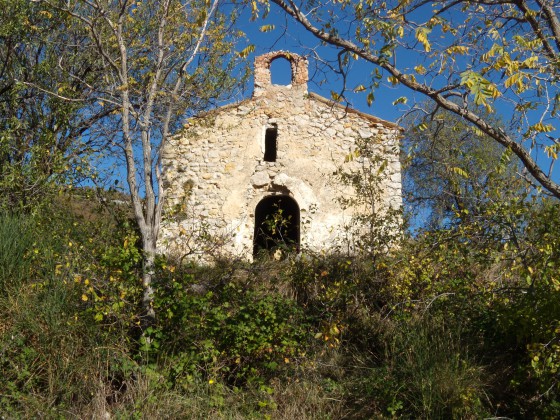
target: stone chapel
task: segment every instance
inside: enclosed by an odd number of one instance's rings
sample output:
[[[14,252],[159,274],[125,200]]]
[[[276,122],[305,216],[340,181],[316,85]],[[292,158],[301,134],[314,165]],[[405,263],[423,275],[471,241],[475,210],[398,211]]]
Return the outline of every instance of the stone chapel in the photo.
[[[184,130],[169,141],[162,155],[163,184],[166,189],[166,203],[158,245],[160,251],[181,258],[206,260],[218,256],[239,256],[250,260],[262,250],[272,250],[281,243],[297,252],[301,250],[324,251],[337,250],[350,240],[347,229],[358,209],[342,207],[340,199],[353,193],[352,188],[339,183],[333,175],[338,169],[358,169],[363,163],[356,153],[357,142],[366,143],[384,156],[383,205],[397,209],[402,206],[399,145],[402,129],[395,124],[341,105],[308,91],[308,63],[305,57],[280,50],[256,57],[254,67],[254,91],[250,99],[213,110],[189,121]],[[271,62],[277,59],[287,59],[291,66],[291,83],[287,85],[272,85],[270,69]]]

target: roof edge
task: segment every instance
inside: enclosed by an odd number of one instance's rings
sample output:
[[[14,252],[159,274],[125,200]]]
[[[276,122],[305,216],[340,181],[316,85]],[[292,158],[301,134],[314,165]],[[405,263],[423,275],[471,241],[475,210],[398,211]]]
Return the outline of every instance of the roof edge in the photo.
[[[369,114],[357,110],[347,105],[346,106],[321,96],[312,92],[307,93],[308,98],[319,101],[320,102],[331,107],[335,107],[345,112],[357,115],[374,123],[383,125],[383,126],[400,131],[401,133],[405,132],[404,128],[395,123],[387,121]],[[191,117],[195,119],[203,118],[211,116],[225,110],[234,108],[257,101],[255,98],[247,98],[240,101],[224,105],[210,110],[204,111]]]
[[[362,112],[350,107],[351,106],[346,106],[331,100],[323,97],[313,92],[309,92],[307,96],[332,107],[335,107],[349,113],[355,114],[372,122],[383,125],[389,128],[392,128],[404,133],[404,128],[395,123],[390,122],[366,113]]]

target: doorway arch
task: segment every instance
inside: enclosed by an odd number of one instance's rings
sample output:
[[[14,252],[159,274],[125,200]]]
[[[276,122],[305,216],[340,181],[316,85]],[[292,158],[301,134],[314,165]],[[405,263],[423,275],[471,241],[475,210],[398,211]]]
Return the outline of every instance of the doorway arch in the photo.
[[[255,209],[255,223],[253,249],[253,255],[255,256],[264,251],[274,252],[278,249],[298,252],[300,247],[300,209],[298,204],[292,197],[285,195],[274,195],[263,198],[257,205]]]

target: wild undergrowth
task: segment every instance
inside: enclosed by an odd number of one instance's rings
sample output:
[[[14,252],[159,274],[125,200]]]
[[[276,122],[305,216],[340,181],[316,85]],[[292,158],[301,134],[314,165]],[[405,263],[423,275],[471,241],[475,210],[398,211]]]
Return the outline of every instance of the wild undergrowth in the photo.
[[[155,301],[156,323],[141,331],[140,253],[135,232],[124,216],[118,223],[52,208],[48,215],[0,215],[0,375],[0,414],[6,418],[58,417],[63,418],[103,417],[126,418],[247,418],[296,419],[381,418],[472,418],[493,417],[553,418],[559,416],[558,387],[560,356],[560,314],[558,206],[545,204],[531,209],[533,216],[516,225],[515,236],[496,235],[497,239],[473,240],[481,230],[495,227],[466,223],[405,238],[401,247],[383,255],[317,255],[305,251],[276,262],[265,258],[250,264],[240,260],[218,261],[209,268],[162,259],[158,263]]]

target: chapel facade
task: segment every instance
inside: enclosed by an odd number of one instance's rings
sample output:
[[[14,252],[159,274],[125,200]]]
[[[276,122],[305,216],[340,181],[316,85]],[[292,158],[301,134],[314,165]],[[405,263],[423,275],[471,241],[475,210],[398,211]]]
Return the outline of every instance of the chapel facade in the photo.
[[[402,206],[399,142],[402,129],[395,124],[335,103],[307,90],[308,63],[305,57],[279,50],[256,57],[254,68],[254,91],[250,99],[216,109],[189,121],[184,130],[169,141],[162,154],[163,184],[166,190],[166,204],[158,244],[160,251],[181,258],[206,260],[218,256],[239,256],[250,260],[261,252],[273,250],[281,246],[293,251],[337,251],[351,247],[352,222],[355,215],[364,210],[344,206],[343,201],[355,193],[352,187],[340,182],[337,171],[362,170],[367,163],[357,150],[365,144],[383,158],[383,172],[381,205],[394,210]],[[291,67],[291,84],[277,86],[271,82],[270,65],[276,59],[287,59]]]

